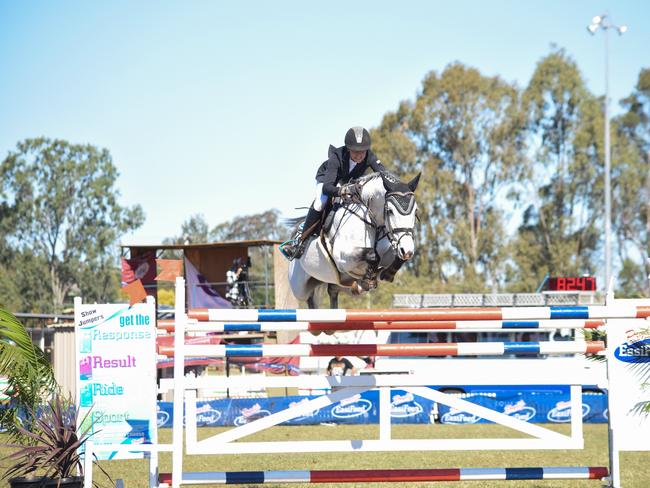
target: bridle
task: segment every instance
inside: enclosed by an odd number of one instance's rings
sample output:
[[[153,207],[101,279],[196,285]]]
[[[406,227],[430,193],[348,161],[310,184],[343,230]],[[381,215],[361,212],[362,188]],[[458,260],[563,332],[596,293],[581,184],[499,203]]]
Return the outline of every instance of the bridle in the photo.
[[[384,213],[384,218],[386,233],[391,246],[397,255],[398,247],[402,238],[409,236],[413,239],[414,228],[399,227],[393,228],[389,219],[390,209],[389,204],[393,205],[399,214],[406,216],[411,214],[415,205],[415,195],[413,191],[403,192],[392,191],[385,194]],[[401,233],[398,239],[396,233]]]
[[[416,203],[414,191],[405,192],[391,191],[385,193],[384,212],[384,226],[378,225],[376,216],[373,213],[370,205],[362,201],[361,198],[354,198],[353,202],[364,207],[367,211],[366,216],[360,215],[348,206],[344,206],[345,212],[352,214],[368,225],[376,229],[377,233],[375,240],[375,245],[385,237],[388,241],[395,254],[398,255],[398,250],[401,239],[407,236],[413,238],[414,228],[398,227],[392,227],[389,216],[391,212],[391,204],[400,215],[406,216],[411,214]],[[360,195],[363,187],[363,183],[358,183]]]

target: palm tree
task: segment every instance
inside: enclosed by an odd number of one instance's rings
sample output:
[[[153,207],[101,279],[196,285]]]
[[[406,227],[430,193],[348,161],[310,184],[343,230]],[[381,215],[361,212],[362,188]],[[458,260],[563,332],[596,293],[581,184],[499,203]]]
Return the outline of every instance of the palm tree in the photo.
[[[14,315],[4,309],[0,308],[0,376],[6,377],[8,381],[7,393],[11,398],[8,407],[0,410],[0,426],[15,438],[22,437],[17,427],[21,424],[17,415],[23,410],[34,410],[56,387],[53,370],[48,359],[42,350],[33,343],[29,334],[25,328]]]

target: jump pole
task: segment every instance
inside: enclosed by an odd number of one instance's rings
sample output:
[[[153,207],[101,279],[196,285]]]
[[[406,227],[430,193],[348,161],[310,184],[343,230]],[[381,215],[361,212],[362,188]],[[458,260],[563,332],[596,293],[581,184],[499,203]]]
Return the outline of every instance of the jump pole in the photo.
[[[606,467],[515,467],[513,468],[461,468],[370,470],[322,470],[300,471],[259,471],[237,472],[183,472],[183,483],[194,484],[254,484],[277,483],[345,483],[396,482],[419,482],[485,480],[536,480],[559,479],[603,479],[609,474]],[[160,478],[161,483],[171,483],[171,473],[161,473]]]
[[[200,321],[233,322],[331,322],[414,321],[517,320],[601,319],[620,318],[650,318],[650,306],[643,306],[623,304],[615,304],[610,306],[564,306],[507,308],[503,307],[481,308],[399,309],[380,309],[376,310],[358,309],[289,309],[285,310],[265,309],[195,309],[188,311],[188,318]]]
[[[186,353],[193,356],[212,357],[281,357],[290,356],[313,357],[336,356],[385,356],[389,357],[412,356],[434,357],[453,356],[500,356],[512,354],[541,355],[570,354],[593,354],[605,350],[604,341],[556,341],[554,342],[486,342],[414,344],[263,344],[242,345],[238,344],[198,345],[185,345]],[[169,345],[159,345],[158,353],[170,356],[174,354],[174,348]]]
[[[326,332],[368,330],[378,331],[383,330],[389,331],[410,330],[438,330],[463,332],[474,330],[497,330],[514,331],[532,329],[544,330],[561,328],[578,329],[594,329],[605,325],[605,321],[600,319],[512,320],[493,320],[433,321],[429,320],[387,321],[321,322],[306,322],[302,321],[290,322],[224,322],[200,321],[190,318],[185,331],[226,332],[226,333],[249,332],[302,331],[309,332]],[[158,328],[167,332],[174,332],[174,320],[170,319],[158,320]]]

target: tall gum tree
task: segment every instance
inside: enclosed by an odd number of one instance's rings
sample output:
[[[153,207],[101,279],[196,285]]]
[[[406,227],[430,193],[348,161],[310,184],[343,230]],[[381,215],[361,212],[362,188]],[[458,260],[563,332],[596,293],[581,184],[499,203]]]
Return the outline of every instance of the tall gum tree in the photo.
[[[603,186],[602,139],[603,121],[598,101],[587,89],[576,64],[563,50],[555,50],[540,61],[523,95],[523,108],[527,115],[527,138],[530,160],[530,178],[527,182],[528,190],[521,193],[528,196],[527,207],[523,214],[523,221],[513,243],[513,291],[528,291],[539,283],[545,274],[571,274],[593,273],[595,269],[594,259],[598,250],[601,232],[596,228],[602,213]]]
[[[0,203],[12,217],[12,227],[6,241],[8,246],[20,253],[30,253],[44,264],[48,276],[40,278],[49,284],[52,311],[60,311],[69,292],[76,287],[87,300],[107,301],[113,298],[116,291],[117,240],[119,236],[140,226],[144,219],[142,209],[138,205],[128,208],[118,204],[119,192],[114,187],[118,174],[108,150],[88,145],[72,144],[66,141],[38,138],[19,142],[0,164]],[[15,279],[20,280],[22,276],[16,275]]]
[[[632,94],[621,102],[626,112],[615,119],[613,124],[615,141],[613,145],[613,212],[615,216],[613,227],[617,237],[618,255],[621,262],[619,281],[623,293],[629,296],[650,296],[650,69],[646,68],[640,72],[635,89]]]
[[[504,198],[511,183],[523,177],[526,167],[524,163],[524,121],[520,108],[520,98],[518,88],[497,77],[486,77],[477,70],[455,62],[441,73],[431,72],[425,78],[414,102],[402,102],[397,112],[387,114],[376,132],[378,141],[375,145],[378,155],[398,171],[406,173],[424,172],[418,192],[418,202],[422,219],[419,247],[415,265],[422,274],[433,273],[434,277],[458,291],[497,288],[506,256],[504,221],[499,199]]]

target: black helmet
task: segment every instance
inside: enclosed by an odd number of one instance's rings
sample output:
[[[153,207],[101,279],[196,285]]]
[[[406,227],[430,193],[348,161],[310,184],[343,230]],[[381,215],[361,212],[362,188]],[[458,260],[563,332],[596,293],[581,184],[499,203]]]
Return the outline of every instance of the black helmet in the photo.
[[[371,144],[370,134],[365,128],[358,126],[349,129],[345,136],[345,145],[348,150],[353,151],[365,151],[369,149]]]

